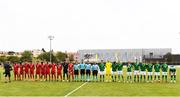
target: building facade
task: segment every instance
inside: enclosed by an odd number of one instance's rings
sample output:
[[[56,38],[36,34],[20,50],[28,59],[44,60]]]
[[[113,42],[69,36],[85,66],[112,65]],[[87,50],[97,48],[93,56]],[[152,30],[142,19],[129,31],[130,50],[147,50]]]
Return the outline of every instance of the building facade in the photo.
[[[154,49],[100,49],[94,50],[88,49],[84,50],[80,50],[76,53],[78,53],[78,61],[84,60],[84,61],[88,60],[91,61],[95,61],[100,62],[101,60],[108,61],[106,60],[115,61],[128,62],[128,61],[132,62],[139,61],[141,62],[143,59],[148,58],[164,58],[162,57],[168,53],[171,53],[172,51],[172,49],[168,48],[156,48]]]

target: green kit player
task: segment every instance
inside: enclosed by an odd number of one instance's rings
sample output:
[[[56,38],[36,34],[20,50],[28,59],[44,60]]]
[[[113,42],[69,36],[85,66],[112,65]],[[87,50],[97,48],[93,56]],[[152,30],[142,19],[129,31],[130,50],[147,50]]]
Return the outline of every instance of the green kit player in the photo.
[[[154,72],[155,75],[154,80],[157,80],[156,78],[158,77],[158,80],[160,82],[160,67],[161,67],[159,63],[157,61],[156,64],[154,66],[155,74]]]
[[[139,75],[140,65],[137,61],[134,65],[134,82],[136,82],[136,76],[139,83]]]
[[[133,67],[130,62],[128,62],[127,69],[127,84],[130,80],[132,83],[132,69]]]
[[[120,82],[120,78],[121,76],[123,81],[124,81],[123,72],[122,68],[123,70],[123,64],[120,62],[118,62],[117,64],[117,68],[118,72],[117,70],[118,76],[118,82]]]
[[[105,63],[104,65],[103,60],[101,60],[101,63],[99,65],[100,73],[99,71],[100,77],[100,81],[103,81],[104,82],[105,75],[104,77],[105,71]]]
[[[164,78],[167,83],[167,78],[168,66],[165,61],[164,65],[163,63],[161,67],[162,71],[162,81],[164,81]]]
[[[116,80],[117,67],[116,62],[113,62],[112,67],[112,81],[115,82]]]
[[[140,78],[142,82],[142,79],[143,77],[145,82],[146,80],[146,67],[147,67],[146,63],[140,63]]]
[[[146,82],[150,82],[149,81],[153,82],[153,78],[152,80],[153,76],[152,78],[153,72],[153,65],[154,64],[150,63],[147,65],[148,77],[148,81]]]
[[[169,73],[171,77],[171,82],[177,83],[176,82],[176,68],[172,65],[169,69]]]

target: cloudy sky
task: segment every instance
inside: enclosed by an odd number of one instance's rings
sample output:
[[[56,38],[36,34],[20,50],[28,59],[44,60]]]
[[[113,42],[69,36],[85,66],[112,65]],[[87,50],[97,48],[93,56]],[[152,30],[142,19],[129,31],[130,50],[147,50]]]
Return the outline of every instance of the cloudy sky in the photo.
[[[53,41],[53,46],[52,46],[55,51],[59,50],[64,51],[75,51],[79,49],[109,49],[132,48],[173,48],[173,53],[180,53],[180,10],[180,0],[0,0],[0,51],[9,51],[7,50],[19,51],[44,48],[49,51],[49,44],[48,35],[52,35],[55,37]]]

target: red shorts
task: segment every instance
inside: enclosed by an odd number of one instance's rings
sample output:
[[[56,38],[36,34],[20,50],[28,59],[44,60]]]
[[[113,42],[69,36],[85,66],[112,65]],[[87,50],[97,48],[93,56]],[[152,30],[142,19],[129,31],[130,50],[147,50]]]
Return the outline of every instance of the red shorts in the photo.
[[[23,73],[23,71],[20,71],[20,75],[24,74]]]
[[[61,71],[59,71],[58,70],[57,75],[62,75]]]
[[[50,71],[46,71],[46,74],[50,74]]]
[[[14,71],[14,74],[17,75],[18,73],[18,71]]]
[[[40,71],[36,71],[36,74],[40,74]]]
[[[52,71],[51,74],[55,74],[55,71]]]
[[[43,71],[40,73],[43,75],[45,75],[45,72]]]
[[[30,71],[30,74],[34,74],[34,71]]]

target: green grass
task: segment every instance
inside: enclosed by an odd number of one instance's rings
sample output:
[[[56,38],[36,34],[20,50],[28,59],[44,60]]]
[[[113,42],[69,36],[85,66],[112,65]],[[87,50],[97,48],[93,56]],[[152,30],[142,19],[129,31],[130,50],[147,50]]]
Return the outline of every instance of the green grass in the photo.
[[[101,82],[90,82],[86,84],[76,91],[69,96],[180,96],[180,91],[179,93],[180,87],[180,81],[178,77],[177,79],[177,83],[176,84],[170,83],[123,83],[113,82],[109,83]],[[22,81],[13,81],[10,83],[4,83],[4,81],[5,80],[1,79],[0,86],[0,96],[64,96],[68,94],[70,92],[78,87],[84,83],[82,82],[42,82]],[[177,78],[180,74],[180,68],[178,68],[177,71]]]

